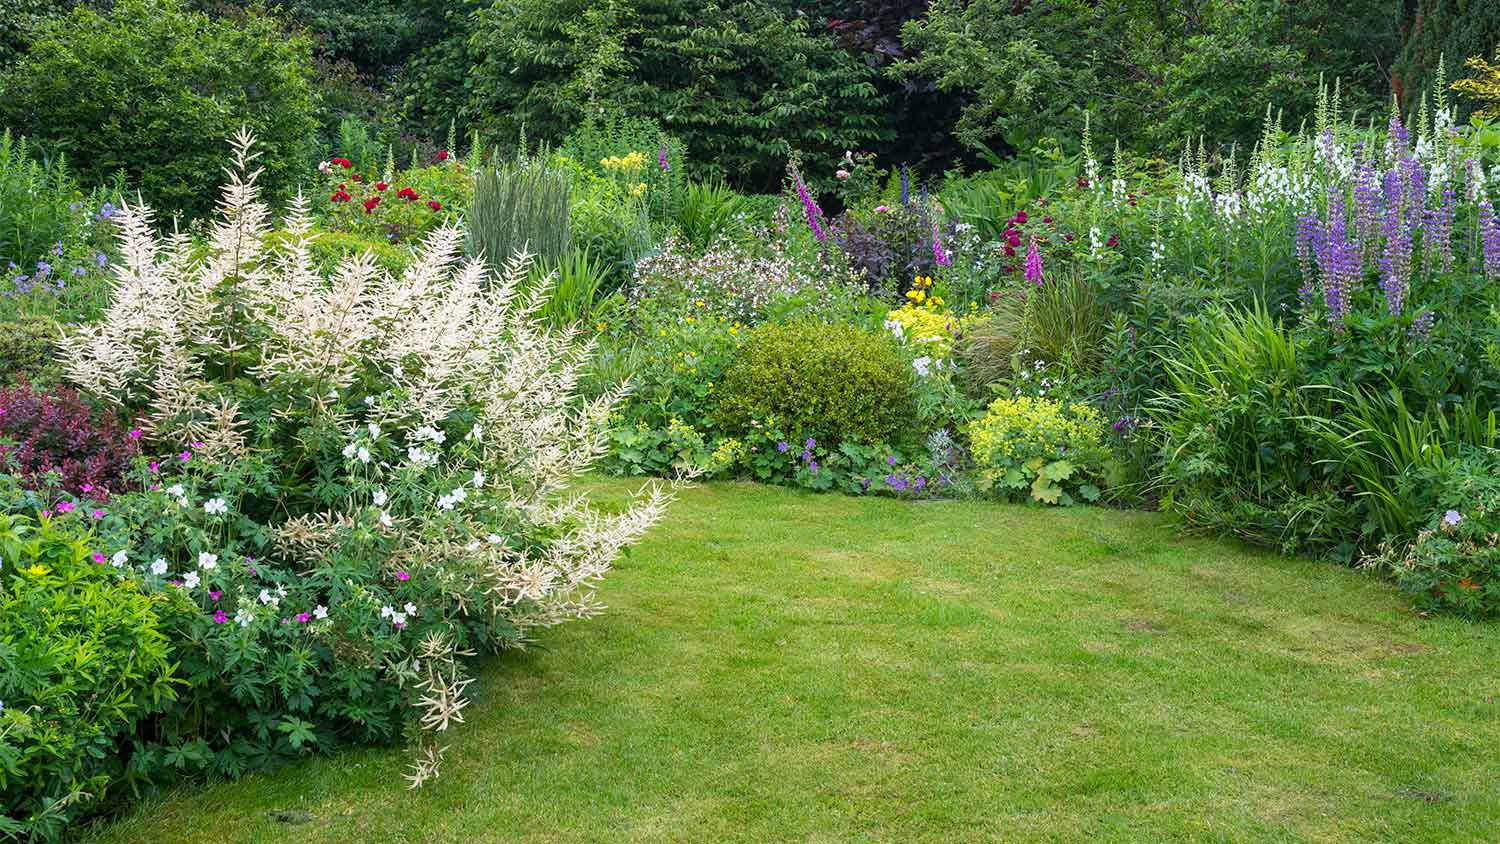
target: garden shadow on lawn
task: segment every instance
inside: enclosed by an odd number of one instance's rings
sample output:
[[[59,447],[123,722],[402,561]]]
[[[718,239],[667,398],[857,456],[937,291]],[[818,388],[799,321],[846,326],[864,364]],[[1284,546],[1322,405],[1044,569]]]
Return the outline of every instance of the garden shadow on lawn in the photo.
[[[443,777],[420,792],[405,791],[401,750],[355,750],[230,784],[176,791],[85,840],[97,842],[418,842],[1493,841],[1500,833],[1500,682],[1495,675],[1500,637],[1495,627],[1413,616],[1386,583],[1332,564],[1283,558],[1226,542],[1177,538],[1159,515],[1093,508],[1053,509],[946,502],[915,507],[895,500],[816,495],[727,482],[693,489],[603,585],[604,617],[544,632],[538,649],[491,663],[482,673],[467,725],[455,732]],[[623,482],[598,480],[591,486],[606,499],[623,494]]]

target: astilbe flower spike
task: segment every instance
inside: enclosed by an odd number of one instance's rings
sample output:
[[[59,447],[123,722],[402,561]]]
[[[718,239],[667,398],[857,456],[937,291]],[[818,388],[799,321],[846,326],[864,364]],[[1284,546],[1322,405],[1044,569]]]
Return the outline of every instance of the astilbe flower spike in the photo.
[[[414,509],[390,527],[401,539],[400,570],[453,584],[441,593],[463,613],[505,619],[519,647],[535,630],[599,612],[592,590],[622,551],[660,518],[672,494],[668,486],[648,483],[626,509],[602,513],[568,486],[605,452],[610,416],[626,388],[616,387],[591,400],[575,400],[575,387],[591,363],[593,346],[574,330],[552,331],[536,315],[546,301],[548,284],[529,284],[531,257],[519,253],[493,273],[482,261],[462,259],[463,230],[445,223],[430,233],[403,274],[380,268],[368,253],[346,257],[330,277],[320,273],[310,251],[315,228],[304,197],[296,197],[272,247],[269,209],[259,194],[252,135],[241,130],[206,250],[181,233],[159,239],[148,208],[127,205],[118,217],[120,251],[107,306],[99,319],[75,329],[61,341],[70,378],[103,403],[147,410],[147,428],[159,442],[193,443],[193,465],[231,464],[249,449],[239,407],[220,393],[223,371],[244,366],[245,380],[275,391],[282,412],[320,420],[353,436],[370,425],[430,445],[415,470],[460,477],[485,476],[484,509]],[[404,656],[429,667],[415,688],[392,676],[425,729],[412,779],[414,786],[434,776],[441,753],[434,739],[460,720],[468,678],[457,642],[430,627],[430,635]],[[312,571],[324,563],[341,533],[367,515],[365,502],[341,499],[269,524],[278,563],[288,572]],[[476,446],[445,450],[420,439],[421,432],[459,424],[472,428]],[[498,511],[510,532],[548,538],[520,549],[484,540]],[[355,385],[380,392],[370,404],[341,401]]]

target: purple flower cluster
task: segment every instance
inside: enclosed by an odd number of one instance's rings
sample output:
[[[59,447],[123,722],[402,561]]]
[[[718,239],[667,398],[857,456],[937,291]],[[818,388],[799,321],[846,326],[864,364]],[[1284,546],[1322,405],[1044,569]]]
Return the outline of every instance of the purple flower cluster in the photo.
[[[1037,286],[1042,286],[1043,280],[1042,263],[1039,252],[1036,238],[1032,238],[1029,247],[1025,260],[1024,278]]]
[[[1440,268],[1444,272],[1451,270],[1453,261],[1452,244],[1452,229],[1455,217],[1456,197],[1451,187],[1445,187],[1442,192],[1442,204],[1436,208],[1424,209],[1422,222],[1424,259],[1428,273]]]
[[[1485,279],[1492,280],[1500,279],[1500,222],[1497,222],[1491,203],[1486,199],[1478,203],[1478,225],[1482,246]]]
[[[931,227],[932,239],[932,246],[934,262],[937,266],[943,267],[947,267],[951,266],[951,259],[942,245],[937,224],[934,222]]]
[[[828,234],[822,223],[822,212],[812,198],[797,169],[794,165],[791,170],[798,197],[803,205],[808,224],[816,239],[821,242],[826,241]]]
[[[1350,309],[1350,294],[1359,282],[1362,270],[1359,245],[1348,240],[1346,234],[1346,211],[1343,192],[1336,186],[1330,186],[1328,194],[1328,222],[1318,228],[1313,237],[1312,247],[1323,285],[1324,303],[1330,325],[1335,331],[1340,331]]]

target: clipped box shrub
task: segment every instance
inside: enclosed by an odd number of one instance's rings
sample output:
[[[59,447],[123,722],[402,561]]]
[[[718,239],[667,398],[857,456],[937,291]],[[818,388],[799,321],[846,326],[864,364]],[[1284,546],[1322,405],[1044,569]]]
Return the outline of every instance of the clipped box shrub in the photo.
[[[745,435],[758,425],[774,424],[796,440],[811,436],[832,443],[849,442],[867,444],[896,441],[915,414],[913,370],[899,350],[884,337],[850,324],[801,321],[792,323],[763,325],[750,333],[741,354],[725,371],[721,400],[716,417],[721,428],[730,435]]]

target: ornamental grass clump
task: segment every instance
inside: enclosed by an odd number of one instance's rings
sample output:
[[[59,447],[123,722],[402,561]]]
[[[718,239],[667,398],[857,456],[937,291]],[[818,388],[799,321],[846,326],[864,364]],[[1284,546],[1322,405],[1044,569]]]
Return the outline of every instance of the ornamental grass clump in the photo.
[[[270,247],[270,215],[257,187],[251,136],[240,133],[206,254],[180,235],[157,238],[149,209],[128,206],[120,215],[121,249],[110,305],[99,322],[79,328],[64,341],[69,376],[95,397],[139,418],[154,460],[140,468],[146,491],[112,501],[99,552],[145,589],[179,593],[195,607],[172,630],[187,687],[157,735],[179,769],[232,776],[282,758],[351,741],[393,741],[405,734],[417,747],[412,786],[436,776],[449,729],[464,720],[469,655],[525,646],[538,629],[598,612],[593,589],[618,555],[662,515],[670,495],[661,485],[648,485],[629,506],[602,513],[569,485],[606,447],[606,419],[624,388],[608,389],[591,402],[574,399],[574,388],[593,348],[571,331],[551,331],[536,318],[546,292],[526,285],[529,259],[520,253],[492,274],[481,260],[461,260],[462,230],[443,224],[427,236],[408,268],[398,276],[364,256],[350,256],[327,278],[314,270],[308,202],[298,199]]]

